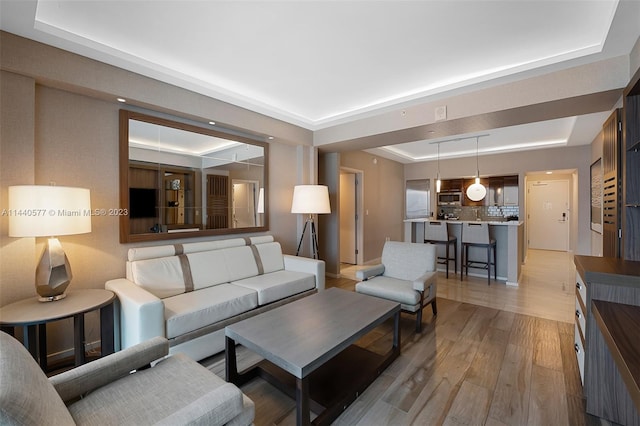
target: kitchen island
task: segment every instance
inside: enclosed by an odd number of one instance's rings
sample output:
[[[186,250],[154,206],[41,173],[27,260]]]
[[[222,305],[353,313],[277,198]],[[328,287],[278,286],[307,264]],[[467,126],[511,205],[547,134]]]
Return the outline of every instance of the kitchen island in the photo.
[[[497,267],[497,278],[501,281],[505,281],[506,285],[517,286],[521,272],[521,266],[524,261],[524,225],[522,221],[474,221],[475,223],[482,222],[488,223],[491,238],[496,239]],[[425,236],[425,223],[430,221],[435,222],[443,221],[424,218],[405,220],[404,240],[408,242],[423,243]],[[457,237],[458,241],[457,253],[458,263],[457,268],[461,273],[462,224],[466,221],[452,220],[446,220],[449,234]],[[482,259],[486,257],[486,250],[470,246],[469,255],[470,259]],[[469,275],[486,277],[486,270],[469,268]],[[445,246],[438,245],[438,256],[444,257]]]

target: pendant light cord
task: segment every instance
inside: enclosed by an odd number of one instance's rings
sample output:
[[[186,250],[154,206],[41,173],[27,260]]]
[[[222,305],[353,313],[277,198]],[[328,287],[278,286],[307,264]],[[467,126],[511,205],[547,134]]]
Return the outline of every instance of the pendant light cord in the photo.
[[[476,177],[479,178],[479,171],[478,154],[478,145],[479,137],[476,137],[476,163],[477,173]]]

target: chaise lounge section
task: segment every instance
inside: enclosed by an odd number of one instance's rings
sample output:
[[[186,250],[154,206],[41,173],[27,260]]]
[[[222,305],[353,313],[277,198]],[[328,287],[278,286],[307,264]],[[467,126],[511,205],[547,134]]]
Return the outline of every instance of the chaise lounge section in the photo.
[[[119,333],[116,339],[116,347],[126,348],[156,336],[166,337],[169,341],[171,353],[183,352],[196,361],[225,350],[224,326],[285,304],[324,289],[325,266],[324,261],[282,254],[281,245],[269,235],[254,237],[129,249],[126,267],[126,277],[108,281],[105,287],[118,295],[116,326]]]

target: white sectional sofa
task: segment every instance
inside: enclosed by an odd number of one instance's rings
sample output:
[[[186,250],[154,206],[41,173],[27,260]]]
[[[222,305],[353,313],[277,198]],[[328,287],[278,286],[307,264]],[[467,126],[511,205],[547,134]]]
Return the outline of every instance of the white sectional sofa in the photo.
[[[116,320],[116,347],[124,349],[156,336],[166,337],[169,341],[171,353],[183,352],[197,361],[224,350],[224,327],[228,325],[324,289],[325,265],[323,261],[283,254],[279,243],[270,236],[253,237],[129,249],[126,267],[126,277],[108,281],[105,286],[118,296]]]

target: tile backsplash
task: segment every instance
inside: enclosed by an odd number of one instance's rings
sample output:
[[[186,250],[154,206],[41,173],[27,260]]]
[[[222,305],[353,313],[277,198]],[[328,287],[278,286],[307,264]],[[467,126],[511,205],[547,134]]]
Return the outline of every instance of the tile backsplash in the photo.
[[[460,220],[505,220],[509,217],[519,216],[519,206],[513,205],[515,206],[478,206],[480,207],[468,206],[455,207],[451,206],[440,206],[437,214],[439,218],[444,218],[440,216],[447,214],[450,217],[456,218]]]

